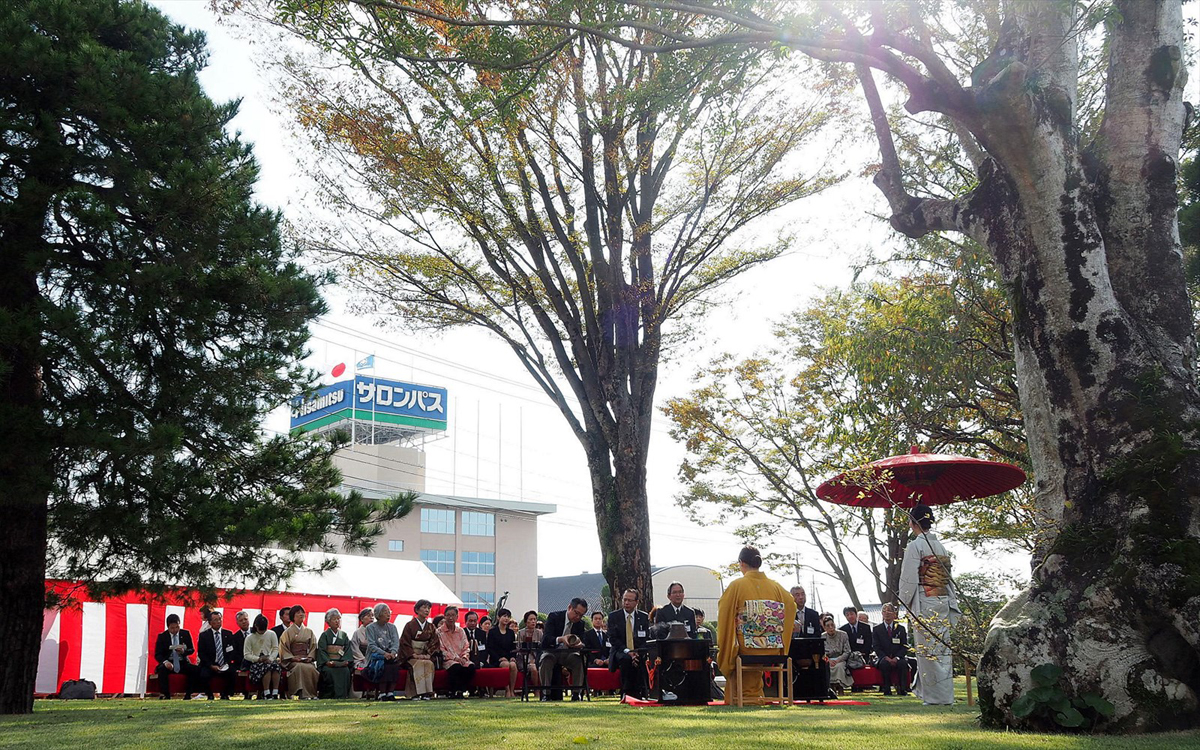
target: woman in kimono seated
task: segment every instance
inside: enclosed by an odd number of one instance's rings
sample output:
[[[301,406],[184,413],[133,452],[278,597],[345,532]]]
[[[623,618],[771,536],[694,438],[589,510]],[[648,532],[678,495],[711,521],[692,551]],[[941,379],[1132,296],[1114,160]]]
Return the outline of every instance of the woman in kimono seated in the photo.
[[[314,663],[316,657],[317,639],[311,630],[304,625],[306,613],[302,606],[297,605],[290,610],[291,623],[280,638],[280,651],[282,664],[288,675],[287,681],[289,697],[298,695],[306,699],[317,699],[318,695],[317,689],[319,673]]]
[[[845,689],[853,688],[853,680],[847,665],[848,658],[851,651],[848,633],[837,629],[835,617],[828,613],[823,613],[820,619],[825,643],[826,659],[828,664],[830,677],[830,685],[835,686],[839,694]]]
[[[727,680],[725,698],[726,704],[735,705],[739,688],[744,699],[754,700],[762,697],[762,672],[750,672],[744,676],[744,685],[737,685],[736,661],[739,654],[754,655],[773,655],[785,653],[790,640],[795,617],[796,606],[794,600],[784,587],[766,577],[759,569],[762,563],[760,552],[755,547],[744,547],[737,560],[743,577],[730,583],[719,601],[717,665]]]
[[[950,630],[961,615],[951,574],[951,558],[931,529],[935,516],[927,505],[918,505],[909,511],[911,529],[915,536],[905,549],[900,578],[900,599],[909,612],[912,623],[918,671],[917,681],[912,692],[927,705],[949,705],[954,702]]]
[[[328,628],[321,634],[318,642],[316,663],[321,676],[320,698],[348,698],[350,693],[353,657],[351,651],[349,638],[345,632],[340,629],[341,613],[336,608],[326,612],[325,619]]]
[[[414,608],[415,617],[406,623],[400,635],[399,654],[401,661],[407,661],[411,667],[410,685],[414,691],[413,696],[417,699],[430,701],[433,697],[433,686],[434,674],[433,655],[439,651],[439,643],[434,624],[429,619],[432,603],[423,599],[417,602]]]

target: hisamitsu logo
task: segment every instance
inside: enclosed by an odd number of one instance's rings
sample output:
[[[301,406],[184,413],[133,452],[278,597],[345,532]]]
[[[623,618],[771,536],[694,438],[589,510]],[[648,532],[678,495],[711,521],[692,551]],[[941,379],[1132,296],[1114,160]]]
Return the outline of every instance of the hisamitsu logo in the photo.
[[[345,390],[340,389],[322,394],[292,407],[290,416],[294,420],[306,416],[323,409],[343,403],[347,399]]]

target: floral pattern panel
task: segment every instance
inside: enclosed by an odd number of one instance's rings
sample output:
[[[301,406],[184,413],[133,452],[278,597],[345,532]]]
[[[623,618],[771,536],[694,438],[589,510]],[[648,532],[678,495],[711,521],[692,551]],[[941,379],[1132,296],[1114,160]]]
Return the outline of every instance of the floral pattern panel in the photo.
[[[784,647],[783,637],[784,629],[785,607],[782,602],[771,600],[749,600],[744,603],[739,616],[739,628],[745,648],[766,649],[780,649]]]

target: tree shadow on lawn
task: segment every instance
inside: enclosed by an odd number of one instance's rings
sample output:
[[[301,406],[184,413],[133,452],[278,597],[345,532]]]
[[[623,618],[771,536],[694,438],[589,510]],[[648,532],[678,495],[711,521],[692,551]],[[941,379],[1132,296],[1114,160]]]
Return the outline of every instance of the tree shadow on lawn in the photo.
[[[678,748],[681,739],[697,747],[794,747],[867,750],[947,750],[984,747],[1011,750],[1034,748],[1200,748],[1200,732],[1116,738],[1069,735],[1037,735],[983,731],[977,725],[977,710],[961,705],[947,708],[923,707],[914,701],[882,701],[869,697],[874,705],[857,707],[815,706],[745,708],[668,707],[633,708],[606,699],[587,703],[524,704],[505,700],[437,701],[429,703],[299,702],[204,702],[117,700],[86,702],[38,701],[33,715],[0,718],[0,746],[7,748],[83,747],[89,750],[107,750],[120,747],[211,748],[218,745],[276,750],[280,747],[363,748],[379,742],[392,747],[443,749],[450,747],[575,748],[590,746],[609,748]]]

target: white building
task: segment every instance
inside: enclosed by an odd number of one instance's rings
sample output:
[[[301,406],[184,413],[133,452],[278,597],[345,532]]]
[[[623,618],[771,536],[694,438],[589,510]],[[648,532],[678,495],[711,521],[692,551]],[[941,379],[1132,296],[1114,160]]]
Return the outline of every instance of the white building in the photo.
[[[384,498],[409,489],[420,494],[415,509],[407,517],[387,524],[369,556],[422,562],[469,607],[489,607],[507,591],[513,604],[537,602],[537,517],[557,511],[555,505],[482,498],[437,495],[426,493],[426,456],[421,447],[427,436],[445,434],[448,397],[444,389],[360,375],[319,389],[312,398],[292,406],[292,428],[316,432],[343,430],[351,435],[351,443],[333,458],[343,477],[344,489],[359,491],[369,498]]]

